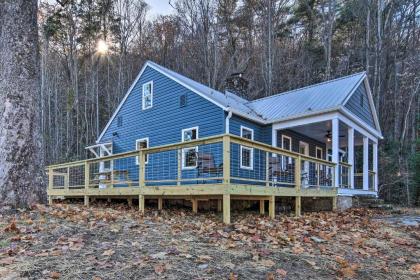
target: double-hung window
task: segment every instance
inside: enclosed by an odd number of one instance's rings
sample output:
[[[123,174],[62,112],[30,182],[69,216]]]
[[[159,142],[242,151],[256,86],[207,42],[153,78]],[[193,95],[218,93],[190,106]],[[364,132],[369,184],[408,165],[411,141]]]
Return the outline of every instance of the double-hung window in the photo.
[[[240,146],[240,168],[252,170],[253,168],[253,162],[254,152],[253,148],[252,148],[245,146]],[[254,140],[254,130],[247,127],[241,126],[241,132],[240,130],[241,137],[251,140]]]
[[[144,84],[143,83],[142,94],[142,110],[145,110],[151,108],[153,105],[153,82],[151,81]]]
[[[149,147],[149,138],[144,138],[136,140],[136,150],[144,149]],[[148,161],[148,155],[144,155],[145,157],[145,162],[147,165]],[[136,163],[138,166],[139,162],[139,157],[136,157]]]
[[[281,148],[287,150],[292,151],[292,138],[286,135],[282,135],[281,140]],[[288,165],[292,164],[292,158],[288,156],[284,156],[282,162],[282,167],[283,169],[287,169]]]
[[[197,146],[195,147],[182,148],[182,169],[193,169],[197,168],[197,158],[198,148]],[[198,139],[198,127],[194,127],[192,128],[183,129],[182,131],[182,142],[186,142]]]

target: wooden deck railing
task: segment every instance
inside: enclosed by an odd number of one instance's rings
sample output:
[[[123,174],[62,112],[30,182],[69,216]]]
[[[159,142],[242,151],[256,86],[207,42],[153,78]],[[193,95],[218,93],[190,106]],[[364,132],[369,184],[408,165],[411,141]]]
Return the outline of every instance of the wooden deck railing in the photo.
[[[276,187],[290,187],[298,189],[316,187],[316,188],[333,187],[334,183],[334,164],[325,160],[303,155],[266,144],[242,138],[234,135],[226,134],[184,142],[154,147],[96,158],[48,166],[49,184],[50,189],[68,189],[125,187],[174,186],[205,184],[241,184]],[[251,160],[247,161],[241,158],[241,147],[246,147],[252,150]],[[342,169],[350,166],[342,164]],[[251,166],[242,166],[248,164],[252,162]]]

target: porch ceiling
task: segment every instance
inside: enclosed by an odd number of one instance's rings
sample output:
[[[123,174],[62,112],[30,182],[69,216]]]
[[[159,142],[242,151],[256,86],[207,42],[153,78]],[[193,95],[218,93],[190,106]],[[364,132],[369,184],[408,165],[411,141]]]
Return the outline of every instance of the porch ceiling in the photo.
[[[332,134],[332,126],[331,121],[324,121],[326,122],[321,122],[289,128],[289,130],[296,132],[316,140],[325,144],[327,140],[325,137],[329,130]],[[340,147],[345,147],[347,145],[348,130],[347,132],[348,127],[341,123],[340,124],[339,130],[340,140]],[[354,144],[358,146],[363,144],[363,140],[361,136],[355,130],[355,135]]]

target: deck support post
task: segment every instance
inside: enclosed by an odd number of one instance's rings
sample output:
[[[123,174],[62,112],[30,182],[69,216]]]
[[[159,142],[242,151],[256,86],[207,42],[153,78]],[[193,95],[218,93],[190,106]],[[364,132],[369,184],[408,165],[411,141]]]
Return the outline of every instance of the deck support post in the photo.
[[[348,164],[352,166],[350,166],[349,175],[349,184],[351,189],[354,189],[355,185],[354,187],[354,129],[351,127],[349,127],[348,130],[348,158]]]
[[[270,196],[269,201],[269,217],[273,219],[275,218],[275,196]]]
[[[224,200],[220,199],[217,199],[217,212],[221,212],[222,210],[222,201]]]
[[[51,205],[53,204],[53,198],[50,194],[48,197],[48,204]]]
[[[89,196],[85,195],[84,198],[84,206],[89,207]]]
[[[366,136],[364,136],[363,139],[363,190],[369,190],[369,138]]]
[[[223,138],[223,182],[225,185],[229,185],[230,183],[230,175],[231,177],[230,170],[230,136],[228,135],[224,135]]]
[[[132,198],[127,198],[128,206],[131,208],[133,206],[132,202]]]
[[[199,212],[198,211],[198,199],[196,198],[194,198],[191,200],[192,204],[192,211],[195,213]]]
[[[337,196],[334,196],[332,199],[332,211],[336,211],[337,209]]]
[[[339,175],[340,177],[339,170],[339,119],[337,118],[333,118],[332,121],[332,136],[331,140],[332,156],[332,162],[335,164],[334,169],[333,175],[334,181],[332,182],[334,187],[338,188],[339,186]]]
[[[378,144],[374,142],[372,146],[373,162],[372,166],[374,174],[373,184],[373,188],[375,192],[378,192]]]
[[[262,215],[266,214],[265,213],[265,199],[264,201],[263,199],[259,201],[259,213]]]
[[[144,214],[145,210],[145,200],[144,195],[139,195],[139,212],[142,214]]]
[[[230,224],[231,220],[230,211],[231,209],[230,205],[231,199],[230,194],[223,194],[223,222],[226,224]]]
[[[295,199],[295,215],[296,217],[300,217],[301,215],[301,196],[296,196]]]
[[[158,199],[158,210],[162,210],[163,206],[163,199],[164,198],[160,197]]]

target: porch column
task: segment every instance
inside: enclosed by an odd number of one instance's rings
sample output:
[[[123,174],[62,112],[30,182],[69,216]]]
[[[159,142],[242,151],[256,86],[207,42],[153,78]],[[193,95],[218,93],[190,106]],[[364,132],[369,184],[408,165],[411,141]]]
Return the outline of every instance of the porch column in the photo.
[[[369,138],[365,136],[363,138],[363,190],[368,190],[369,188]]]
[[[339,164],[338,166],[339,160],[339,122],[338,118],[333,118],[332,121],[332,137],[331,141],[332,155],[332,162],[336,164],[334,171],[334,179],[333,186],[335,187],[339,187]]]
[[[374,182],[374,189],[376,193],[378,190],[378,144],[375,142],[374,141],[372,146],[373,148],[373,172],[375,173]]]
[[[348,160],[348,164],[351,165],[349,172],[349,176],[350,176],[349,180],[349,184],[351,189],[354,189],[354,129],[351,127],[349,127],[348,130],[348,157],[347,155]]]

